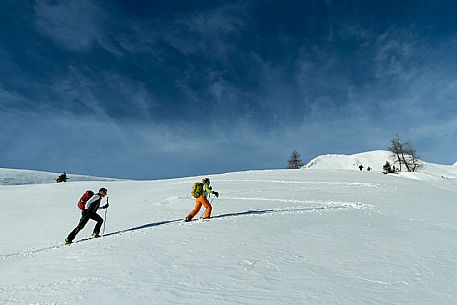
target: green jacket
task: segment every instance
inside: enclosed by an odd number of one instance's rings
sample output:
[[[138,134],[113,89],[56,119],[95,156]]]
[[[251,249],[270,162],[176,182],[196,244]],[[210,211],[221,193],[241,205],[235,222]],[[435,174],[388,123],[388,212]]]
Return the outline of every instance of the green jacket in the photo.
[[[203,188],[204,192],[204,196],[207,197],[207,195],[212,194],[212,188],[208,185],[210,184],[204,184]]]

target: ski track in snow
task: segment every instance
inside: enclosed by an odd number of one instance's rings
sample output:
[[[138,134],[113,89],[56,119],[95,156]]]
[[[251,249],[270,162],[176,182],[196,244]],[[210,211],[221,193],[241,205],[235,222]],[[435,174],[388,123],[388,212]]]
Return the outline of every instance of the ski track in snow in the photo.
[[[222,182],[238,182],[242,183],[246,182],[265,183],[272,183],[287,184],[310,185],[320,185],[336,187],[361,187],[376,188],[380,185],[374,183],[358,182],[330,182],[320,181],[322,182],[316,181],[295,181],[273,180],[250,179],[244,180],[228,180],[222,179],[217,183]]]
[[[217,179],[218,184],[222,184],[226,182],[235,183],[244,183],[248,182],[257,183],[265,183],[286,184],[290,184],[312,186],[316,185],[320,186],[338,188],[366,187],[367,188],[378,188],[380,185],[376,183],[360,182],[343,182],[313,181],[298,181],[276,180],[254,179],[232,179],[234,180],[226,179]],[[173,185],[189,184],[189,181],[182,181],[173,183]]]
[[[272,199],[267,198],[253,197],[224,197],[224,201],[226,199],[236,200],[257,201],[261,201],[276,202],[287,203],[310,204],[320,204],[326,206],[334,206],[335,204],[343,206],[350,206],[355,208],[360,207],[364,207],[369,206],[360,202],[354,202],[334,201],[312,200],[285,199],[271,198]]]
[[[297,206],[281,208],[261,209],[255,209],[230,213],[221,214],[211,217],[211,221],[204,221],[207,222],[219,221],[224,218],[230,218],[252,216],[261,216],[279,213],[284,215],[293,213],[297,214],[310,212],[332,210],[340,210],[352,208],[355,209],[362,209],[371,208],[371,205],[360,202],[328,201],[319,201],[275,199],[261,198],[227,197],[227,199],[254,201],[263,201],[287,203],[302,204],[312,204],[315,206],[309,206],[305,207],[301,206]],[[168,220],[151,223],[105,234],[102,238],[106,238],[110,236],[121,235],[124,233],[138,231],[149,228],[165,225],[179,224],[184,225],[190,225],[201,222],[197,220],[189,223],[184,223],[180,217],[179,219]],[[35,254],[47,252],[65,247],[71,247],[72,245],[56,244],[54,245],[36,249],[28,249],[0,255],[0,257],[4,260],[16,257],[31,257]],[[76,244],[91,240],[91,238],[83,238],[72,243]]]

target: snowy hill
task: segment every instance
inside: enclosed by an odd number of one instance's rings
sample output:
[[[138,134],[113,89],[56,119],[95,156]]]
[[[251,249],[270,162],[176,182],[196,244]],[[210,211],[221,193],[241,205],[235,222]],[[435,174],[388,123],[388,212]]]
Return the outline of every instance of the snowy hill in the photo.
[[[57,177],[62,173],[53,173],[40,171],[26,170],[12,169],[0,168],[0,185],[13,185],[34,184],[51,183],[55,183]],[[116,179],[96,177],[91,176],[79,175],[67,174],[68,179],[69,177],[69,182],[78,181],[105,181],[116,180]]]
[[[381,172],[384,164],[388,161],[392,164],[394,164],[390,156],[390,152],[381,150],[373,151],[349,155],[333,154],[322,155],[315,158],[302,167],[305,169],[324,169],[355,170],[359,171],[359,166],[362,164],[364,172],[369,166],[374,171]],[[436,164],[422,161],[424,165],[424,169],[420,170],[421,175],[417,175],[416,173],[409,173],[403,172],[397,176],[415,179],[429,179],[452,178],[457,178],[457,166]]]
[[[0,305],[42,304],[96,305],[155,304],[413,304],[457,304],[457,228],[455,217],[457,206],[457,179],[426,179],[427,173],[416,173],[420,180],[402,179],[376,172],[325,169],[320,170],[277,170],[234,173],[211,176],[214,189],[220,192],[220,198],[213,201],[213,220],[184,223],[181,219],[195,206],[190,191],[193,182],[203,177],[196,177],[158,181],[103,181],[7,186],[0,186],[0,271]],[[75,202],[87,188],[97,189],[102,186],[108,187],[109,204],[105,237],[95,240],[84,240],[68,246],[62,246],[63,240],[78,222],[80,215]],[[95,224],[92,220],[77,236],[77,240],[89,237]],[[98,213],[106,218],[103,209]]]
[[[355,154],[352,155],[334,154],[321,155],[312,160],[305,165],[304,168],[323,169],[335,169],[354,170],[358,170],[360,165],[364,166],[365,170],[369,167],[376,171],[382,171],[382,166],[387,162],[385,161],[390,160],[390,154],[388,151],[376,150],[378,151],[373,151]]]

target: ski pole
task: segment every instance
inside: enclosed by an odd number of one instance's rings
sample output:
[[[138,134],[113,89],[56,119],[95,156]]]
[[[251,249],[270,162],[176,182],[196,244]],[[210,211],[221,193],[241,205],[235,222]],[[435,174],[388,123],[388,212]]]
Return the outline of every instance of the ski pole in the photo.
[[[105,208],[105,218],[103,224],[103,231],[102,236],[103,236],[105,232],[105,228],[107,216],[107,208]],[[107,204],[109,204],[109,197],[107,197]]]

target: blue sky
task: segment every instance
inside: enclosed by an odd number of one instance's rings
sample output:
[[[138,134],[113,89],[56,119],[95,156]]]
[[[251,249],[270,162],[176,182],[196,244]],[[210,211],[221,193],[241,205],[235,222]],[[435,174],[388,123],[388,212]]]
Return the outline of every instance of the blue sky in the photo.
[[[19,1],[7,0],[0,3],[0,145],[0,167],[21,168],[127,178],[148,179],[200,175],[241,170],[285,167],[292,149],[299,151],[304,162],[325,153],[352,153],[386,148],[391,138],[398,133],[402,139],[411,141],[425,161],[452,164],[457,158],[457,4],[451,1],[117,1],[80,0],[76,1]]]

